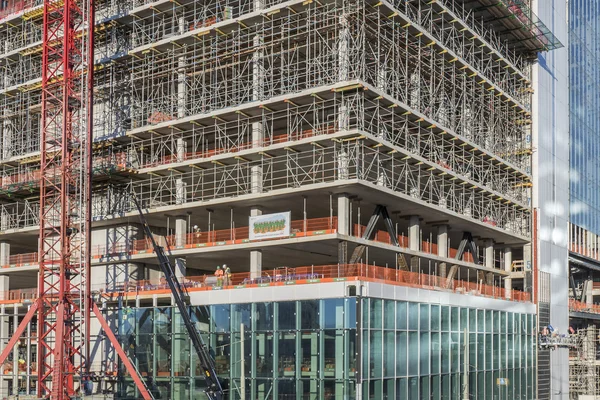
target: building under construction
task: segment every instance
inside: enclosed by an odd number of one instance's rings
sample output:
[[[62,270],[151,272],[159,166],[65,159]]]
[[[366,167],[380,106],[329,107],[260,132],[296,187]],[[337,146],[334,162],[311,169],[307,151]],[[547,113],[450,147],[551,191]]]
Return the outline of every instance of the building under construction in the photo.
[[[538,54],[563,46],[534,13],[528,0],[364,0],[176,0],[99,0],[94,6],[93,35],[84,23],[72,35],[93,48],[86,68],[72,68],[73,79],[87,74],[64,111],[93,93],[93,103],[86,106],[94,128],[91,148],[91,235],[69,228],[83,250],[90,244],[91,271],[70,293],[89,292],[154,399],[194,399],[203,397],[204,382],[195,355],[131,196],[138,198],[154,233],[177,265],[176,274],[190,294],[192,320],[204,335],[228,399],[513,399],[552,398],[547,375],[538,375],[537,328],[553,321],[537,321],[536,304],[550,305],[550,282],[538,266],[536,187],[534,149],[546,139],[534,128],[549,106],[537,98]],[[45,134],[53,107],[48,87],[64,78],[46,62],[60,41],[61,28],[52,29],[49,13],[64,0],[0,0],[0,338],[4,348],[17,332],[19,338],[0,368],[0,398],[59,398],[55,383],[62,364],[51,353],[58,312],[51,302],[18,329],[38,297],[46,296],[57,278],[47,272],[53,244],[49,232],[65,215],[49,212],[47,162],[67,145]],[[86,366],[60,372],[80,395],[125,399],[142,398],[138,386],[94,315],[84,329],[72,330],[73,349],[66,362]],[[70,313],[72,320],[86,317],[83,307]],[[223,278],[215,276],[216,266],[223,266]],[[83,130],[83,117],[71,118]]]

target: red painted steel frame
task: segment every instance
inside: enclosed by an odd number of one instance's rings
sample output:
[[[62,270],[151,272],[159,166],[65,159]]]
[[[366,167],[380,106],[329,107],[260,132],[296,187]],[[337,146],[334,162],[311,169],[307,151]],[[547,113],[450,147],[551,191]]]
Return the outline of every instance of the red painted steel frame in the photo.
[[[145,400],[151,398],[148,391],[91,298],[91,192],[92,174],[94,29],[88,29],[95,21],[94,0],[45,0],[43,10],[41,155],[39,265],[38,298],[23,320],[0,356],[0,364],[6,359],[36,312],[38,320],[38,374],[38,397],[50,396],[54,400],[64,400],[79,395],[81,383],[89,374],[90,315],[94,312]]]
[[[88,77],[93,73],[92,42],[85,30],[93,21],[93,0],[45,0],[43,14],[41,156],[39,263],[38,354],[38,395],[51,394],[52,399],[61,400],[70,398],[79,392],[77,381],[87,374],[90,306],[89,291],[89,270],[90,256],[84,244],[89,241],[90,229],[88,217],[90,183],[87,172],[87,153],[91,135],[88,116],[90,106],[87,102],[89,94]]]
[[[106,334],[115,348],[115,350],[121,359],[128,372],[129,372],[140,392],[140,394],[144,400],[151,400],[152,398],[150,394],[124,351],[120,345],[117,339],[107,323],[97,305],[93,303],[93,311]]]

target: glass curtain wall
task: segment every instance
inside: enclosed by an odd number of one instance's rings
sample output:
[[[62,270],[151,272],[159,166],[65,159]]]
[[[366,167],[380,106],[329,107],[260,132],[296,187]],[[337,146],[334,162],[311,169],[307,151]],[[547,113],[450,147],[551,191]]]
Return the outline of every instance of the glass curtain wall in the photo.
[[[363,298],[362,303],[362,390],[364,399],[454,400],[464,398],[483,400],[529,400],[534,398],[535,377],[534,346],[535,322],[534,315],[492,310],[487,310],[368,298]],[[466,398],[463,384],[468,378],[468,393]]]
[[[534,336],[536,332],[533,315],[503,311],[487,310],[368,298],[330,299],[192,307],[193,320],[203,334],[215,360],[217,372],[222,379],[230,399],[240,399],[243,390],[247,399],[343,400],[356,398],[357,386],[365,399],[418,399],[447,400],[464,398],[463,384],[467,378],[469,398],[497,400],[532,399],[534,395]],[[174,307],[121,309],[118,323],[121,342],[157,399],[202,399],[204,384],[196,357],[179,314]],[[134,384],[127,377],[120,386],[120,399],[137,398]]]

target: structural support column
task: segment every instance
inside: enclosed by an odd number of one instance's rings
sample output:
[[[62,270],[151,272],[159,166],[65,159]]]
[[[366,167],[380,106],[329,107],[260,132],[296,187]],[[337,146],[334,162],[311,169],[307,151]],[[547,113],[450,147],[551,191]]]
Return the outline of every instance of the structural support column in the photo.
[[[252,250],[250,253],[250,279],[259,278],[262,274],[262,250]],[[262,215],[262,210],[258,207],[252,207],[250,216],[258,216]]]
[[[585,303],[589,306],[593,306],[593,297],[594,299],[593,292],[593,279],[592,281],[591,279],[586,281],[584,286],[585,294],[584,292],[585,298]]]
[[[185,56],[180,56],[178,59],[178,65],[177,86],[177,118],[181,118],[185,117],[186,112],[186,78],[185,67],[186,65]],[[178,21],[179,34],[182,34],[186,32],[186,23],[185,18],[181,17]]]
[[[350,211],[351,203],[348,195],[346,193],[338,195],[337,231],[340,235],[351,235],[351,230]],[[338,264],[344,265],[348,263],[347,241],[343,240],[338,243]]]
[[[484,245],[485,247],[484,261],[484,265],[489,268],[495,268],[494,257],[494,241],[490,239],[486,240]],[[486,285],[493,285],[493,280],[494,276],[491,272],[486,274]]]
[[[175,196],[176,204],[181,204],[185,203],[187,198],[186,187],[186,183],[181,178],[177,178],[175,182],[176,190]]]
[[[409,222],[408,237],[409,235],[409,249],[413,251],[420,251],[421,234],[420,225],[420,220],[418,216],[411,216]],[[419,272],[419,257],[413,256],[411,258],[411,272]]]
[[[444,224],[445,225],[439,225],[438,227],[437,242],[438,256],[443,257],[448,257],[448,234],[449,226]],[[439,268],[439,274],[441,278],[446,278],[447,274],[447,265],[445,262],[441,262]]]
[[[504,249],[504,268],[506,273],[511,274],[512,272],[512,249],[508,247]],[[510,275],[505,278],[504,282],[505,290],[505,297],[508,299],[512,298],[512,279]]]
[[[176,216],[175,223],[175,247],[179,249],[180,248],[184,248],[187,243],[188,229],[188,221],[187,216],[179,215],[181,216]]]
[[[0,241],[0,267],[2,267],[9,266],[10,262],[10,244],[6,241]]]

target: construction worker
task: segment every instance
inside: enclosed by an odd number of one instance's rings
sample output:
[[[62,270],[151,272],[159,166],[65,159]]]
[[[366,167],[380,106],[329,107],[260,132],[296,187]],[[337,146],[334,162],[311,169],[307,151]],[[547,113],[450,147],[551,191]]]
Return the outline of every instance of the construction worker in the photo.
[[[201,230],[198,225],[194,225],[193,228],[195,238],[194,243],[198,243],[200,242]]]
[[[218,287],[222,287],[223,285],[223,276],[224,274],[222,268],[221,270],[221,266],[217,266],[217,268],[215,272],[215,275],[217,279],[217,285]]]
[[[231,285],[231,273],[230,268],[226,265],[228,264],[224,264],[223,267],[224,272],[225,286],[227,286]]]

